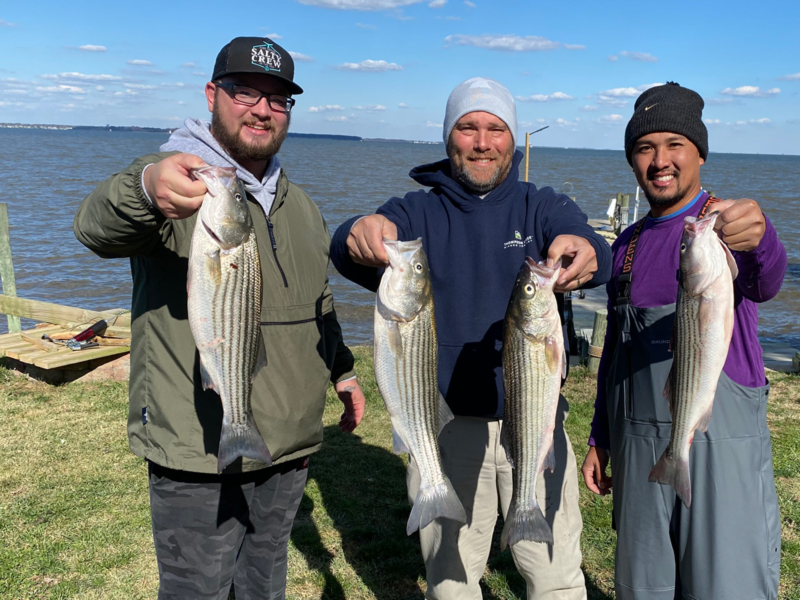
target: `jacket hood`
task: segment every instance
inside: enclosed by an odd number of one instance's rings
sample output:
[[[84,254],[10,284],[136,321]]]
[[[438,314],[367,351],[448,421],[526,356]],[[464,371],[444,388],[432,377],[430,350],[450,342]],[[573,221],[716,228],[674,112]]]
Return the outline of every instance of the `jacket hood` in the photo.
[[[419,184],[433,188],[435,193],[439,193],[445,196],[463,210],[468,211],[483,205],[501,203],[512,197],[515,189],[519,182],[519,164],[524,157],[523,152],[515,151],[509,172],[505,179],[495,188],[482,198],[469,192],[452,176],[451,163],[449,158],[434,163],[418,166],[410,171],[409,176]]]
[[[274,201],[281,167],[276,155],[272,157],[263,177],[260,181],[251,173],[236,162],[220,145],[210,132],[210,121],[189,118],[185,120],[183,127],[173,132],[167,142],[160,147],[161,152],[172,151],[177,151],[196,155],[212,166],[236,168],[238,176],[245,188],[262,206],[268,215]]]

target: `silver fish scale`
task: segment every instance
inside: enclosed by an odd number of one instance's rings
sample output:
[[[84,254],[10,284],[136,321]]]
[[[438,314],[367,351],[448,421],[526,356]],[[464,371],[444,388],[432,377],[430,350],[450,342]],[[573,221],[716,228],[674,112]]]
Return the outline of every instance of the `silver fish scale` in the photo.
[[[443,481],[443,474],[438,446],[438,410],[439,394],[436,377],[437,361],[437,343],[433,303],[429,302],[411,322],[398,322],[403,351],[403,357],[397,357],[389,343],[388,332],[389,324],[380,317],[376,318],[375,337],[375,372],[377,381],[393,422],[398,422],[407,434],[407,442],[420,470],[422,481],[435,485]]]
[[[561,371],[552,374],[547,360],[544,343],[533,343],[515,328],[504,340],[504,382],[506,394],[505,416],[503,426],[506,446],[513,464],[514,500],[522,508],[538,506],[535,495],[537,479],[552,443],[555,414],[560,387]]]
[[[234,425],[245,424],[250,413],[250,395],[253,371],[256,365],[260,324],[261,296],[262,292],[260,263],[254,233],[252,229],[247,240],[240,246],[228,253],[222,252],[220,257],[221,269],[221,283],[216,289],[213,300],[215,339],[224,340],[228,347],[213,353],[214,369],[223,375],[215,383],[220,387],[219,392],[229,422]]]

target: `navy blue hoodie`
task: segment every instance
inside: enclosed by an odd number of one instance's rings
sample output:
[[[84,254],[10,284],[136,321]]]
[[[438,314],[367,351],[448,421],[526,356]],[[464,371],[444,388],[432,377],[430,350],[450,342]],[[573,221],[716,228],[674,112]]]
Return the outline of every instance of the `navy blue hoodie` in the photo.
[[[517,150],[509,174],[502,183],[483,198],[470,194],[451,176],[450,159],[412,169],[410,176],[417,182],[433,189],[408,193],[404,198],[392,198],[376,211],[397,225],[398,239],[405,241],[422,238],[431,273],[439,349],[438,380],[440,389],[455,415],[503,418],[504,400],[501,359],[503,321],[517,275],[526,255],[538,261],[545,259],[550,242],[561,233],[585,237],[595,249],[599,267],[588,287],[603,285],[610,278],[611,254],[609,244],[588,225],[586,216],[571,199],[548,188],[538,189],[532,184],[518,181],[518,167],[523,155]],[[331,244],[331,259],[343,277],[376,292],[382,270],[353,263],[345,242],[357,216],[338,227]]]

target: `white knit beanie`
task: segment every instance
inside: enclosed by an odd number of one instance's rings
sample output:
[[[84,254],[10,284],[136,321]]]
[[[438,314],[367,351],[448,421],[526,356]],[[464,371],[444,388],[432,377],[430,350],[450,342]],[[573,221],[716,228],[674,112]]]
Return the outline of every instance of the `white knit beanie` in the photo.
[[[510,92],[500,83],[491,79],[480,77],[474,77],[463,82],[453,90],[448,99],[443,127],[443,138],[446,145],[451,132],[458,120],[466,114],[477,111],[487,112],[500,118],[509,127],[515,147],[517,130],[516,109],[514,99]]]

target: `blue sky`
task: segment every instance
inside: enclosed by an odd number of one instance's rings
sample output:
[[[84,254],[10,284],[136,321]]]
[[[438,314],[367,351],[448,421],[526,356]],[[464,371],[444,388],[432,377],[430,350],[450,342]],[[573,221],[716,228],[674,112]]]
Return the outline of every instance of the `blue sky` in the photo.
[[[256,3],[232,2],[60,2],[46,1],[2,3],[0,15],[0,122],[176,127],[188,116],[208,117],[202,90],[220,48],[234,36],[270,36],[296,56],[296,80],[307,92],[297,98],[292,131],[439,141],[446,97],[456,84],[476,74],[497,79],[508,87],[517,100],[520,141],[526,132],[547,125],[551,127],[533,138],[536,145],[622,149],[624,129],[638,94],[652,84],[674,80],[704,96],[711,151],[800,154],[800,9],[797,2],[677,1],[665,4],[634,2],[537,2],[517,0],[270,0]]]

